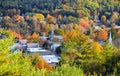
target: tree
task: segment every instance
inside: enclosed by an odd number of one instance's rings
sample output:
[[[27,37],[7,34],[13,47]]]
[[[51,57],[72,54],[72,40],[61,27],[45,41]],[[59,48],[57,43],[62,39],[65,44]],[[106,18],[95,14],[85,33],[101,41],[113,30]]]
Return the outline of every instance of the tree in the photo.
[[[32,39],[39,38],[39,36],[35,33],[37,32],[34,32],[31,37]]]
[[[81,19],[80,24],[82,27],[86,28],[87,26],[87,24],[85,20],[83,19]]]
[[[113,12],[113,14],[110,20],[112,21],[110,22],[116,23],[118,20],[119,16],[118,12]]]
[[[101,18],[101,20],[104,24],[105,23],[107,18],[106,17],[104,14]]]
[[[49,23],[53,23],[55,20],[55,18],[49,14],[48,14],[46,18],[47,22]]]
[[[78,30],[76,29],[77,30],[68,31],[63,35],[64,41],[64,46],[67,48],[72,48],[79,49],[80,50],[79,48],[81,48],[81,50],[83,49],[87,48],[86,47],[90,42],[89,38],[82,33]]]
[[[108,34],[106,30],[104,29],[103,29],[99,31],[97,35],[97,39],[99,40],[103,40],[104,41],[108,39]]]
[[[14,15],[14,20],[19,23],[20,23],[21,17],[20,15]]]
[[[62,19],[62,15],[58,15],[58,19]]]
[[[44,21],[44,15],[40,14],[36,14],[34,15],[38,20],[43,21]]]

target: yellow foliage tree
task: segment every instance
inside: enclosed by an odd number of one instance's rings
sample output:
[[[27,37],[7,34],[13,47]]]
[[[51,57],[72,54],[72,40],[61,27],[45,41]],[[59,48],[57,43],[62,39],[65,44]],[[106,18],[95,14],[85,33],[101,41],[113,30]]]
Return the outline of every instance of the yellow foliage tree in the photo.
[[[64,9],[68,9],[68,6],[65,4],[63,4],[62,7]]]
[[[48,32],[52,29],[52,24],[47,24],[45,27],[45,31]]]
[[[90,41],[89,37],[86,36],[78,30],[74,30],[66,32],[63,36],[64,40],[64,43],[65,47],[70,48],[85,48],[88,43],[89,45]]]
[[[35,17],[41,21],[44,21],[44,15],[40,14],[36,14],[32,17],[36,16]]]
[[[101,18],[101,21],[104,22],[105,22],[107,18],[106,17],[104,14]]]
[[[103,49],[101,45],[97,42],[93,42],[92,45],[93,49],[98,52],[101,53],[99,52],[103,52]]]

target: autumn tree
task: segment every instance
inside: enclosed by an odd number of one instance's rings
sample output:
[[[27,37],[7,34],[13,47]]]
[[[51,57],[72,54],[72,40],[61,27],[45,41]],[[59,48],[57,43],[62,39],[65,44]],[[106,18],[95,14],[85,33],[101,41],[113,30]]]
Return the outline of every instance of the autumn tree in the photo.
[[[4,28],[10,29],[8,28],[11,26],[12,26],[11,18],[8,16],[6,16],[2,18],[1,22],[1,26]]]
[[[32,34],[32,36],[27,35],[29,36],[28,39],[28,43],[40,43],[39,35],[35,32]]]
[[[34,32],[31,37],[31,38],[35,39],[33,38],[39,38],[39,36],[35,33],[37,32]]]
[[[87,27],[87,22],[83,19],[80,20],[80,25],[85,28]]]
[[[58,19],[62,19],[62,15],[59,14],[58,17]]]
[[[82,18],[83,16],[83,10],[78,10],[77,13],[79,18]]]
[[[19,15],[14,15],[14,20],[19,23],[20,23],[21,16]]]
[[[36,14],[34,15],[38,20],[43,21],[44,21],[44,15],[40,14]]]
[[[117,37],[120,37],[120,30],[118,30],[117,33]]]
[[[116,23],[119,17],[119,16],[118,12],[113,12],[113,14],[110,20],[112,21],[110,22]]]
[[[97,35],[97,39],[99,40],[103,40],[104,41],[108,39],[108,34],[106,30],[104,29],[103,29],[99,31]]]
[[[84,49],[89,43],[90,42],[88,37],[86,36],[78,30],[73,30],[71,31],[66,32],[63,36],[64,38],[64,44],[66,48],[75,48],[81,50],[79,48],[83,49],[82,48]]]
[[[43,69],[52,70],[53,69],[51,65],[46,62],[42,57],[37,54],[33,54],[31,60],[32,60],[32,64],[38,69]]]
[[[49,23],[53,23],[55,20],[55,18],[49,14],[48,14],[46,18],[47,22]]]
[[[101,20],[104,24],[106,21],[106,16],[104,14],[101,18]]]

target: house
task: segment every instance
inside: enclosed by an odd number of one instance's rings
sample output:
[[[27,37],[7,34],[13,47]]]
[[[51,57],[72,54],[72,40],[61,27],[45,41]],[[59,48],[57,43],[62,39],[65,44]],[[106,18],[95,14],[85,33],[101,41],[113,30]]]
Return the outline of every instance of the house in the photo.
[[[54,36],[53,38],[53,42],[62,42],[63,41],[63,37],[59,35],[60,36]]]
[[[19,44],[27,44],[27,39],[22,39],[18,41],[21,43]]]
[[[27,48],[38,48],[39,46],[39,44],[37,43],[27,43]]]
[[[43,41],[47,40],[48,37],[44,36],[39,37],[40,39],[41,40],[45,40]]]
[[[114,45],[118,48],[120,49],[120,36],[118,39],[117,37],[114,41],[113,39],[113,45]]]
[[[94,22],[99,23],[100,21],[98,15],[95,15],[94,18]]]
[[[46,62],[53,66],[57,65],[55,64],[59,62],[59,58],[61,58],[55,55],[44,55],[42,56],[41,56]]]

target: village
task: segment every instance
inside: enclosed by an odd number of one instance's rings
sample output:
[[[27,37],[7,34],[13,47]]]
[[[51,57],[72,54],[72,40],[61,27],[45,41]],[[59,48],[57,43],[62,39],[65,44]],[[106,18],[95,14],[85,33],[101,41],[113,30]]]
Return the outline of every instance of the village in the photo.
[[[0,3],[0,76],[120,76],[120,4],[119,0],[1,0]]]

